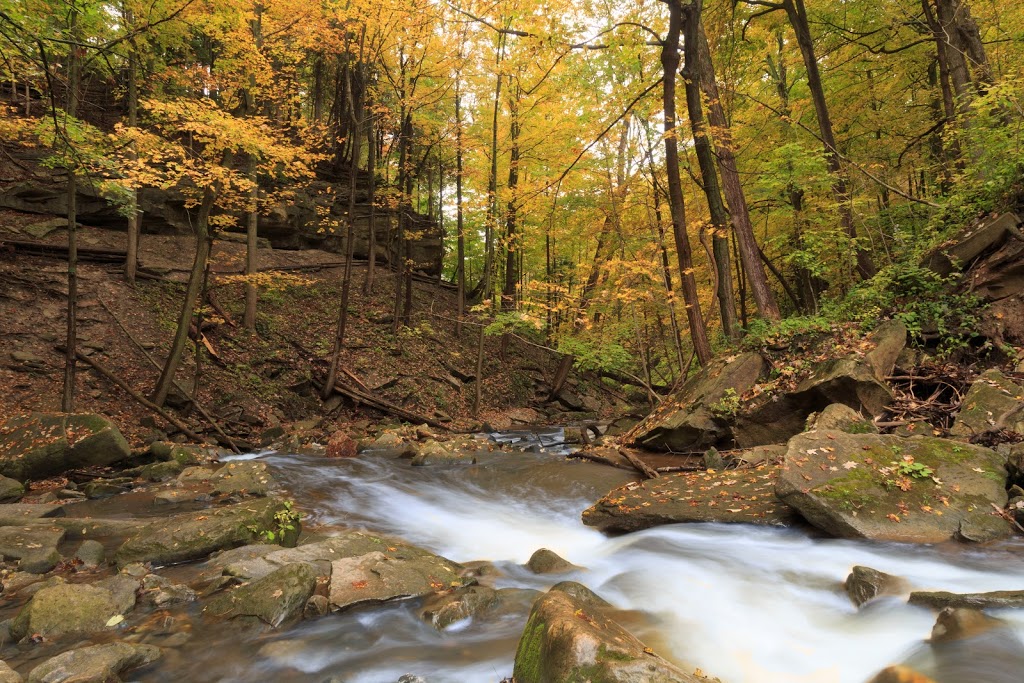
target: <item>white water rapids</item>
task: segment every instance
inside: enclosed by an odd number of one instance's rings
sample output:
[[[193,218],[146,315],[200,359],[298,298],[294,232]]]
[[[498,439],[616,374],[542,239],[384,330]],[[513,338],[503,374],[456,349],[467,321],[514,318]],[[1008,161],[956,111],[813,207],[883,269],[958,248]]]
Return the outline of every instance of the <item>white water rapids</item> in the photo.
[[[920,652],[936,618],[932,611],[907,605],[904,598],[885,598],[857,611],[841,587],[853,565],[864,565],[905,578],[913,590],[982,591],[1024,589],[1024,566],[1019,543],[993,548],[883,544],[813,538],[801,531],[725,525],[669,525],[611,539],[581,524],[580,512],[611,487],[625,480],[622,472],[542,453],[484,453],[478,466],[412,468],[406,461],[370,456],[343,461],[300,456],[266,455],[265,460],[303,509],[312,511],[306,524],[359,526],[398,536],[459,562],[492,560],[505,574],[496,585],[544,590],[565,577],[580,581],[619,608],[637,611],[627,626],[669,659],[732,683],[863,683],[880,669]],[[220,671],[213,661],[203,666],[209,680],[344,681],[348,683],[392,683],[409,671],[433,683],[494,683],[511,674],[515,645],[528,611],[528,601],[519,611],[485,623],[461,622],[441,634],[419,620],[415,609],[406,602],[330,616],[279,635],[256,656],[250,643],[243,670]],[[537,577],[518,566],[543,546],[586,569],[569,576]],[[943,683],[1000,683],[1024,680],[1019,653],[1000,651],[992,673],[942,679]],[[1024,618],[1009,610],[1002,615],[1024,636]]]

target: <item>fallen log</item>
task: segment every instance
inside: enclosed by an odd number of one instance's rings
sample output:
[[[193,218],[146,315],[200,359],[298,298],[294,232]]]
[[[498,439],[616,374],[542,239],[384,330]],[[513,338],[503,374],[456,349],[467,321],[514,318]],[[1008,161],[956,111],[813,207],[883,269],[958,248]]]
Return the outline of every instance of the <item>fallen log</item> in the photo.
[[[567,459],[580,459],[629,471],[634,471],[635,468],[626,464],[617,462],[611,459],[586,451],[577,451],[566,456]]]
[[[349,398],[359,404],[364,404],[384,413],[389,414],[414,424],[425,424],[444,431],[452,431],[449,427],[435,420],[413,412],[380,398],[345,385],[336,380],[332,390]],[[318,390],[323,387],[323,379],[316,378],[313,383]]]
[[[647,478],[658,478],[659,474],[658,471],[648,465],[635,455],[630,453],[628,449],[620,447],[617,450],[633,467]]]

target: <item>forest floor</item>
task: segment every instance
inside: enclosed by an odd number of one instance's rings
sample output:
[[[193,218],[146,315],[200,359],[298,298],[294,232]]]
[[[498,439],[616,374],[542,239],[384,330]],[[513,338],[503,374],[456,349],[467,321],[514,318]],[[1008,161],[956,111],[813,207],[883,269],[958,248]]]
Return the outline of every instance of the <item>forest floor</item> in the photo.
[[[455,336],[455,292],[430,282],[415,282],[412,324],[396,335],[393,330],[394,274],[380,266],[371,295],[362,295],[366,263],[355,264],[348,327],[341,365],[346,383],[409,411],[462,431],[550,423],[565,424],[628,412],[631,397],[597,379],[572,374],[558,400],[548,401],[559,355],[511,337],[503,353],[500,337],[485,337],[481,409],[473,415],[479,327],[468,325]],[[337,396],[322,402],[312,380],[326,368],[333,341],[343,272],[341,256],[323,251],[259,250],[259,267],[284,269],[270,286],[261,287],[256,331],[244,330],[240,324],[244,302],[243,285],[230,275],[240,271],[246,245],[237,241],[217,240],[212,260],[210,288],[223,316],[206,307],[204,333],[217,358],[202,353],[196,399],[235,438],[254,447],[298,422],[305,432],[323,436],[339,428],[358,429],[398,419]],[[0,415],[59,410],[65,357],[57,348],[64,341],[67,298],[67,265],[63,257],[39,255],[10,247],[11,240],[67,245],[66,229],[36,230],[49,217],[0,210]],[[153,389],[159,372],[147,355],[161,363],[170,346],[194,250],[193,240],[187,236],[143,235],[139,261],[149,275],[132,287],[126,282],[119,262],[79,264],[79,349],[144,396]],[[107,414],[137,446],[168,428],[165,422],[85,364],[79,363],[76,411]],[[124,251],[126,234],[116,231],[80,227],[80,248]],[[196,373],[194,343],[190,343],[176,380],[192,396]],[[211,426],[180,397],[171,396],[191,427],[202,434],[212,434]]]

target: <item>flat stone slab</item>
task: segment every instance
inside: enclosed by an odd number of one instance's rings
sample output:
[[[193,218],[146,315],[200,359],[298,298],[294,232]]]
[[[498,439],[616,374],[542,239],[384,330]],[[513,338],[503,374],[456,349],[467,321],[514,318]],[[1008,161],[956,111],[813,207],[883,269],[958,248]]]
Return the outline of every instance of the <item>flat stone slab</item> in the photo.
[[[26,527],[0,527],[0,555],[5,559],[19,559],[54,551],[65,538],[65,531],[59,528],[30,526]]]
[[[670,474],[638,483],[630,483],[613,490],[583,513],[583,523],[605,531],[629,532],[664,524],[688,522],[744,523],[764,525],[787,526],[800,519],[795,511],[776,497],[774,491],[780,467],[776,465],[762,464],[749,469]]]
[[[910,592],[908,603],[938,609],[950,607],[955,608],[991,609],[1004,608],[1017,608],[1024,607],[1024,590],[1019,591],[998,591],[982,593],[974,593],[960,594],[940,591],[932,592],[922,591]]]
[[[26,520],[56,517],[63,517],[65,513],[64,507],[60,505],[42,504],[12,503],[0,505],[0,526],[15,526],[22,523]]]
[[[128,670],[149,664],[159,659],[162,655],[160,648],[148,645],[138,645],[119,642],[91,646],[62,653],[44,662],[31,671],[27,683],[103,683],[121,681],[120,674]]]

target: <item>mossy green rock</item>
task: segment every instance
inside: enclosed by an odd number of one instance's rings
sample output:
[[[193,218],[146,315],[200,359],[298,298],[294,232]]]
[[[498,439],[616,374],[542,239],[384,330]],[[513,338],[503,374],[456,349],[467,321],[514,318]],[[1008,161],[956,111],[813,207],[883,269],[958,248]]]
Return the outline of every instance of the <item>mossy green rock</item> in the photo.
[[[71,634],[88,634],[107,630],[109,619],[123,613],[120,605],[111,591],[91,585],[59,583],[39,590],[17,615],[11,627],[12,638],[20,640],[30,635],[39,634],[45,638],[52,639]]]
[[[474,454],[464,452],[432,440],[428,440],[422,444],[416,447],[416,454],[412,457],[411,466],[423,466],[431,464],[475,464],[477,460]]]
[[[1006,471],[1003,458],[990,449],[949,440],[922,436],[908,438],[886,435],[809,432],[792,437],[776,487],[777,497],[800,513],[811,524],[833,536],[893,541],[931,543],[957,538],[981,541],[1009,536],[1012,531],[1008,524],[994,516],[993,505],[1002,510],[1006,503]]]
[[[971,386],[963,400],[961,409],[950,432],[952,436],[966,438],[989,431],[1004,429],[1016,432],[1024,431],[1024,388],[1010,380],[997,370],[991,370],[982,374]]]
[[[205,616],[221,619],[229,619],[239,617],[255,617],[274,628],[301,618],[307,600],[312,596],[317,584],[317,572],[311,565],[304,563],[294,563],[285,566],[261,578],[218,596],[211,601],[204,610]]]
[[[640,641],[612,619],[607,610],[587,604],[560,590],[551,590],[534,603],[516,652],[513,677],[518,683],[698,683],[699,679],[653,653]]]
[[[155,662],[163,655],[159,647],[145,645],[137,645],[119,642],[86,647],[65,652],[44,662],[31,671],[27,683],[119,683],[121,674],[129,670]]]
[[[247,495],[261,497],[266,496],[274,483],[265,463],[254,461],[230,462],[216,471],[210,479],[213,486],[213,494],[220,494]]]
[[[14,503],[21,499],[25,492],[25,487],[21,482],[4,476],[0,476],[0,503]]]
[[[138,529],[116,552],[115,561],[119,567],[134,562],[149,562],[159,566],[202,559],[214,552],[270,539],[271,533],[275,542],[293,546],[298,537],[300,525],[297,519],[291,518],[289,531],[282,528],[282,520],[295,513],[282,501],[271,499],[261,499],[203,511],[172,516],[146,525]]]
[[[91,414],[32,413],[13,417],[0,424],[0,475],[22,481],[45,478],[75,468],[109,464],[128,458],[131,454],[128,444],[117,428],[107,418]]]

